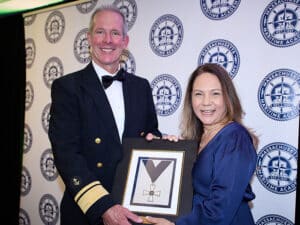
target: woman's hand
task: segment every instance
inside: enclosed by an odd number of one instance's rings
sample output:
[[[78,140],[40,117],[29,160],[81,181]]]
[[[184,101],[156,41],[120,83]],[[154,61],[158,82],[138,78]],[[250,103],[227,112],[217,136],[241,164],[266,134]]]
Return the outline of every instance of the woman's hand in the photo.
[[[163,134],[162,138],[161,139],[170,141],[174,142],[178,142],[179,139],[178,136],[174,135]],[[145,138],[146,138],[147,141],[152,141],[154,139],[159,139],[161,138],[152,134],[153,133],[148,133]]]
[[[166,134],[165,133],[162,137],[163,140],[167,140],[175,142],[178,142],[179,139],[178,136]]]

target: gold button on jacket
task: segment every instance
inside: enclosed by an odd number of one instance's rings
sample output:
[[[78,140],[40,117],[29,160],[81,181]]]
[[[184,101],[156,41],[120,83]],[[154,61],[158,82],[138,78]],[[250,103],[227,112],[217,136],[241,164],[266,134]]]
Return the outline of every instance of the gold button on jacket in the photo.
[[[95,138],[95,142],[96,144],[100,144],[101,142],[101,138]]]

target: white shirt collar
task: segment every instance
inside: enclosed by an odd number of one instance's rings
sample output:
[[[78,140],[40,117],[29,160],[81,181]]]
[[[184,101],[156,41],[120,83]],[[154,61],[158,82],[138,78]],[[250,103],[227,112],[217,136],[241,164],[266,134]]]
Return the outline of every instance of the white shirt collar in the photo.
[[[100,81],[102,82],[102,76],[106,75],[110,75],[112,76],[116,75],[120,68],[120,65],[119,68],[116,72],[112,74],[107,71],[106,70],[102,68],[98,65],[92,60],[92,64],[95,70]]]

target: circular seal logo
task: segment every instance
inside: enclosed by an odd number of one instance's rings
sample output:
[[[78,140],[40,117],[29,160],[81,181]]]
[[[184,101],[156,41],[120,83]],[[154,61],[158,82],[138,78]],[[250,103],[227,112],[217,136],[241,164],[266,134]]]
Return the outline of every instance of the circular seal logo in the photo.
[[[19,225],[29,225],[31,224],[29,215],[28,214],[23,208],[20,208],[19,211],[19,217],[18,222],[19,220]]]
[[[236,75],[238,71],[240,64],[240,56],[238,51],[234,44],[227,40],[219,39],[217,39],[210,42],[205,46],[204,47],[200,53],[198,59],[198,65],[201,65],[207,63],[216,63],[224,67],[227,71],[231,77],[233,79]]]
[[[121,11],[125,17],[128,25],[128,30],[130,30],[133,26],[135,23],[137,16],[137,5],[135,1],[136,0],[115,0],[113,4],[117,6]]]
[[[183,35],[184,33],[183,26],[180,20],[175,16],[170,14],[167,14],[160,17],[156,20],[152,26],[150,31],[149,40],[151,48],[155,54],[162,57],[166,57],[174,54],[179,48],[180,47],[183,40]]]
[[[32,146],[33,137],[32,132],[30,128],[26,123],[24,126],[24,127],[23,148],[23,153],[28,153]]]
[[[55,165],[54,161],[54,157],[51,149],[46,149],[41,156],[40,161],[40,166],[41,172],[44,178],[48,181],[54,181],[58,176],[58,172]]]
[[[286,218],[282,216],[274,214],[270,214],[262,217],[257,220],[256,225],[294,225],[293,222]]]
[[[26,195],[30,192],[32,185],[32,181],[31,176],[27,168],[23,166],[22,168],[21,179],[21,188],[20,192],[21,196],[25,196]]]
[[[26,62],[26,67],[30,69],[33,64],[35,58],[36,50],[35,43],[33,39],[29,38],[28,37],[25,41],[25,46]]]
[[[49,194],[46,194],[42,196],[39,203],[39,211],[40,217],[44,224],[47,225],[54,225],[57,223],[59,216],[59,209],[58,204],[56,200],[53,196]]]
[[[220,20],[225,19],[233,14],[237,9],[241,1],[239,0],[234,0],[218,1],[204,0],[200,0],[200,3],[201,9],[205,16],[213,20]]]
[[[162,74],[158,76],[152,81],[151,85],[154,102],[156,108],[156,112],[161,116],[168,116],[174,113],[180,105],[182,94],[180,83],[178,82],[174,76],[167,74]]]
[[[135,60],[132,54],[127,50],[123,50],[121,57],[120,63],[122,68],[128,72],[129,73],[135,73],[136,67]]]
[[[63,69],[62,61],[57,57],[51,57],[46,63],[44,67],[43,74],[43,78],[45,85],[49,88],[51,88],[51,86],[54,80],[62,76],[64,72]]]
[[[299,0],[272,0],[265,9],[261,17],[260,25],[260,29],[263,36],[266,41],[270,44],[276,47],[288,47],[296,44],[300,42],[300,23],[299,19],[300,17],[299,4]]]
[[[29,110],[33,102],[34,98],[34,90],[31,82],[29,81],[26,82],[25,93],[25,109],[28,110]]]
[[[275,142],[267,145],[261,149],[258,155],[256,174],[258,179],[263,186],[268,190],[274,193],[279,194],[287,194],[292,192],[296,190],[297,166],[297,162],[298,154],[296,148],[288,144],[279,142]]]
[[[42,112],[42,119],[41,117],[42,126],[45,132],[48,133],[49,125],[50,115],[50,111],[51,103],[48,103],[44,108]]]
[[[262,81],[259,87],[258,92],[258,102],[261,109],[268,117],[274,120],[281,121],[285,121],[290,120],[299,116],[300,92],[300,74],[295,71],[288,69],[278,69],[268,74]]]
[[[97,4],[98,0],[92,0],[87,2],[86,2],[76,5],[76,7],[80,13],[85,14],[89,13],[90,12],[94,9]]]
[[[65,21],[64,17],[62,13],[58,11],[53,11],[48,17],[46,21],[45,28],[45,35],[47,40],[51,43],[56,43],[60,40],[63,35],[65,28]]]
[[[88,28],[84,28],[76,35],[73,46],[75,47],[73,49],[75,57],[78,61],[79,62],[84,64],[85,63],[89,63],[91,60],[89,49],[89,45],[87,37]]]
[[[24,24],[25,26],[29,26],[33,24],[36,18],[36,14],[35,14],[28,16],[24,17]]]

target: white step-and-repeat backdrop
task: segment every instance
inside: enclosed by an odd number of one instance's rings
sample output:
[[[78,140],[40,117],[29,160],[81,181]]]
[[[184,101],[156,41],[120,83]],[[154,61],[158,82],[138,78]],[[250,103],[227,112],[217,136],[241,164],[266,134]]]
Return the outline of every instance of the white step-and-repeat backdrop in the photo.
[[[257,225],[273,224],[282,225],[291,225],[295,223],[296,185],[298,151],[300,86],[300,0],[217,0],[93,0],[88,2],[84,1],[30,14],[24,15],[25,25],[27,79],[23,161],[19,224],[30,225],[44,224],[51,225],[59,224],[59,206],[64,186],[53,162],[53,156],[47,134],[48,129],[50,101],[50,90],[53,80],[70,72],[83,68],[90,60],[86,35],[88,24],[92,11],[102,3],[114,3],[124,12],[129,24],[130,43],[127,51],[123,53],[122,65],[129,71],[148,79],[151,84],[161,131],[165,133],[179,134],[178,124],[188,77],[198,64],[209,62],[215,62],[223,65],[230,74],[236,86],[246,113],[244,123],[254,129],[260,137],[257,166],[252,185],[257,196],[252,205],[252,211]],[[163,98],[159,97],[163,92]]]

